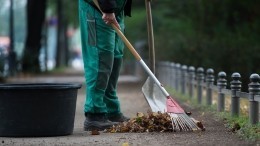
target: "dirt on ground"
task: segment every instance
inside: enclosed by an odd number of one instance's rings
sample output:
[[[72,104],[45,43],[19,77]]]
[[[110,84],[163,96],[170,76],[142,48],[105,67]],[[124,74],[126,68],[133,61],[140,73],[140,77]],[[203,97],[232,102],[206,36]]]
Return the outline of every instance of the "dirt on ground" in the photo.
[[[161,145],[165,146],[174,145],[260,145],[260,141],[249,141],[240,139],[236,134],[229,131],[224,125],[223,121],[218,119],[211,113],[206,111],[202,111],[199,109],[193,108],[187,104],[184,104],[180,102],[179,103],[184,110],[192,112],[192,117],[202,122],[206,129],[205,131],[189,132],[181,132],[159,133],[148,133],[136,134],[140,136],[133,139],[130,138],[129,142],[133,145],[138,145],[138,143],[142,145],[146,143],[140,142],[142,140],[147,142],[146,146],[147,145],[155,145],[153,146]],[[140,90],[143,84],[134,85],[136,84],[121,84],[121,93],[129,93],[127,92],[129,89],[136,90]],[[135,104],[132,104],[133,108],[135,108]],[[144,109],[140,109],[140,111],[144,111]],[[127,96],[131,96],[130,94]]]
[[[73,134],[67,136],[47,137],[21,137],[17,138],[11,137],[0,137],[0,145],[63,145],[71,146],[73,145],[99,146],[165,146],[177,145],[183,146],[190,145],[195,146],[200,145],[227,145],[231,146],[242,145],[260,145],[259,141],[248,141],[241,139],[235,134],[226,129],[223,122],[215,118],[211,113],[193,108],[186,104],[179,103],[186,110],[192,112],[192,117],[202,122],[206,129],[206,131],[187,132],[173,132],[129,133],[108,133],[102,132],[98,135],[93,135],[89,132],[83,131],[84,114],[83,109],[85,98],[85,91],[84,78],[81,76],[77,78],[73,77],[73,81],[83,83],[83,87],[79,90],[78,95],[77,105],[74,130]],[[118,92],[120,99],[122,112],[127,116],[131,118],[135,117],[138,112],[146,113],[150,109],[142,93],[141,88],[144,82],[138,82],[134,81],[130,82],[125,81],[118,84]],[[59,77],[52,78],[55,82],[70,81],[69,77],[59,80]],[[46,81],[46,79],[36,79],[28,78],[29,81],[36,82]],[[19,82],[19,78],[11,80],[9,82]]]

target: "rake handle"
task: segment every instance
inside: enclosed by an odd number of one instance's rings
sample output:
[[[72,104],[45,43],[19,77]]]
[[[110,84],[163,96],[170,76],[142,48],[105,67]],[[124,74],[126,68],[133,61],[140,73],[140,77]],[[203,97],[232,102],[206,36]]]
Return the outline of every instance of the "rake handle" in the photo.
[[[145,0],[145,4],[147,17],[147,27],[148,37],[149,51],[150,67],[151,70],[154,74],[155,72],[155,49],[154,42],[153,25],[152,17],[151,4],[151,0]]]
[[[123,41],[127,47],[134,56],[136,59],[136,60],[140,61],[142,58],[140,56],[129,41],[128,40],[119,28],[116,27],[115,24],[111,24],[111,25],[115,30],[120,37]]]
[[[132,54],[133,54],[136,59],[136,60],[140,61],[142,59],[138,53],[137,52],[132,45],[124,35],[121,30],[117,27],[116,26],[116,25],[112,23],[113,24],[110,24],[120,37],[123,41]],[[94,3],[102,14],[103,14],[103,13],[99,5],[98,0],[93,0]]]

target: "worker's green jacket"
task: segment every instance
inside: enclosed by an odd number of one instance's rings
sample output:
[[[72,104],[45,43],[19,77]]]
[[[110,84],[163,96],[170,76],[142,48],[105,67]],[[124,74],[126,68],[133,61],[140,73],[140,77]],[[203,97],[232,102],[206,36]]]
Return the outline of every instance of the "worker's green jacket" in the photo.
[[[106,13],[117,13],[123,10],[120,9],[124,6],[124,13],[125,15],[130,17],[131,15],[131,8],[132,0],[124,0],[126,1],[122,0],[98,0],[101,10]],[[87,2],[93,5],[94,7],[94,4],[92,0],[84,0]]]

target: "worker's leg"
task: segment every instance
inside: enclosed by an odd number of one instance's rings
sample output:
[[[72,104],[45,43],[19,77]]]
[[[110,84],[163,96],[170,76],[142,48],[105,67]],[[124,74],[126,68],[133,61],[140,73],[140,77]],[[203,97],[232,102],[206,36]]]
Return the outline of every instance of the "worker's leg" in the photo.
[[[105,91],[107,86],[112,69],[113,65],[114,57],[114,48],[115,32],[110,26],[106,25],[102,19],[102,14],[88,4],[82,0],[80,0],[79,2],[80,12],[79,10],[81,31],[82,45],[82,50],[84,65],[85,74],[86,82],[86,88],[87,92],[85,105],[84,112],[85,110],[86,119],[84,124],[85,130],[93,128],[103,129],[109,127],[115,123],[110,122],[105,118],[107,111],[107,106],[104,100]]]
[[[115,37],[115,43],[114,56],[113,67],[109,80],[105,93],[104,103],[105,102],[107,106],[108,116],[108,118],[112,121],[122,122],[128,120],[128,118],[124,117],[121,112],[119,100],[117,94],[117,87],[118,79],[120,74],[120,70],[122,65],[123,59],[123,55],[124,43],[121,38],[117,35]],[[121,15],[117,16],[117,19],[120,25],[122,31],[123,31],[125,27],[124,24],[124,17],[122,12]]]

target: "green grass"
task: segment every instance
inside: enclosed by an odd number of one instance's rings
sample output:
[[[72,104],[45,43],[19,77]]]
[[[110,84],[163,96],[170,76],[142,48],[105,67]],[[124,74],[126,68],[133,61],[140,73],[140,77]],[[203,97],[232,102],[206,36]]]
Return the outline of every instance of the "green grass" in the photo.
[[[249,124],[249,119],[243,115],[238,117],[237,116],[235,117],[231,116],[230,113],[225,112],[221,112],[221,113],[216,114],[216,116],[224,121],[226,127],[233,132],[237,133],[238,136],[244,139],[251,140],[259,140],[260,138],[260,124],[253,125]]]
[[[171,88],[167,88],[168,91],[182,102],[185,102],[190,104],[190,105],[203,111],[208,111],[214,113],[213,115],[218,119],[223,121],[227,130],[231,131],[234,133],[235,133],[241,138],[245,140],[251,140],[253,141],[260,140],[260,125],[259,123],[255,125],[250,124],[249,121],[248,117],[244,115],[236,116],[231,116],[229,111],[222,112],[218,112],[216,111],[217,107],[216,105],[209,106],[207,105],[200,105],[195,98],[191,98],[187,95],[184,95]]]

